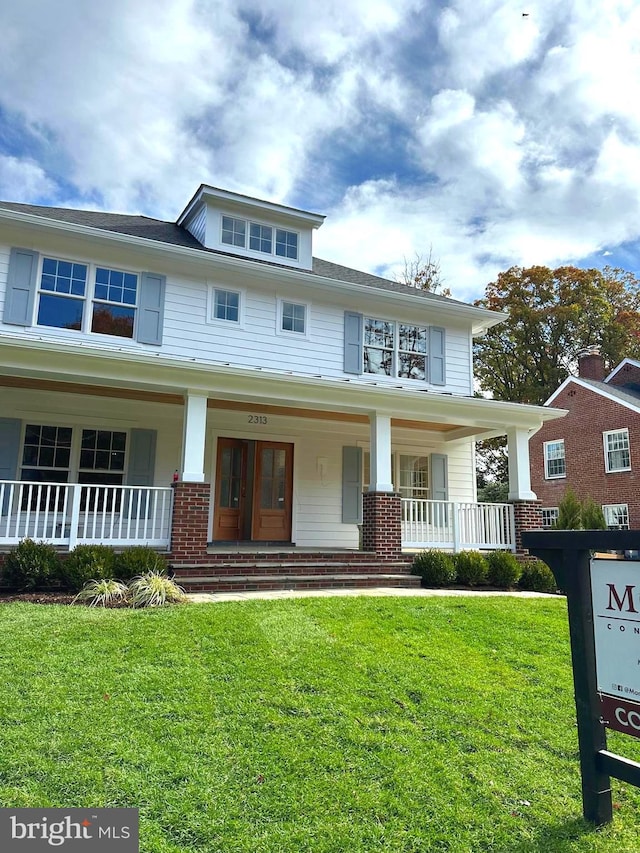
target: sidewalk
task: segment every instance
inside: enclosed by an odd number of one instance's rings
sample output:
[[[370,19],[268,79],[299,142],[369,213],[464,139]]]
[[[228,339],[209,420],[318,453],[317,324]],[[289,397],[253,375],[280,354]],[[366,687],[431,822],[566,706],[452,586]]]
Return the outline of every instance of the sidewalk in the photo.
[[[555,598],[559,596],[529,591],[510,591],[455,589],[407,589],[378,587],[380,588],[356,589],[294,590],[277,590],[216,593],[187,593],[188,600],[195,603],[213,603],[262,599],[271,600],[295,598],[328,597],[354,597],[358,596],[379,597],[385,596],[408,597],[458,596],[463,597],[497,597],[514,596],[520,598]]]

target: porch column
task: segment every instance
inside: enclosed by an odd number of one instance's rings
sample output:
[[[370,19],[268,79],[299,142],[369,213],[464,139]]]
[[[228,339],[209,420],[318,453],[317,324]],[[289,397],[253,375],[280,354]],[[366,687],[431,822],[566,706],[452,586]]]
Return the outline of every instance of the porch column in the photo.
[[[369,489],[363,496],[362,546],[364,551],[373,552],[380,560],[391,560],[400,558],[402,550],[402,538],[401,527],[402,511],[400,494],[394,492],[391,467],[391,418],[374,412],[370,416],[370,478]]]
[[[542,528],[541,503],[531,488],[529,450],[529,430],[515,428],[507,432],[508,446],[509,490],[508,498],[514,505],[514,520],[515,550],[517,554],[525,555],[529,552],[522,547],[522,531]]]
[[[507,431],[508,451],[509,490],[508,501],[537,501],[537,496],[531,489],[529,453],[529,430],[515,428]]]
[[[182,462],[180,480],[184,482],[202,483],[205,479],[204,466],[207,408],[207,396],[188,392],[185,397],[183,433]]]

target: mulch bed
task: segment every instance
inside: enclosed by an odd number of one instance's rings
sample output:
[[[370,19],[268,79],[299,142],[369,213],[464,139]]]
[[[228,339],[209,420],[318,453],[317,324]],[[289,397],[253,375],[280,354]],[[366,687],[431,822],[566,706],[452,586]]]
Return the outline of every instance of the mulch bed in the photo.
[[[59,592],[44,592],[16,593],[2,592],[0,595],[0,604],[21,601],[40,604],[62,604],[67,605],[72,603],[75,595]]]

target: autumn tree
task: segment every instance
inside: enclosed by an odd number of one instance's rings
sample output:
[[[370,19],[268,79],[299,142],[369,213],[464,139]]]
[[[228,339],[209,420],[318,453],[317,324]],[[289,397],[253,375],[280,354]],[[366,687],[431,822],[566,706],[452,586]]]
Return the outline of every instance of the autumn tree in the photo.
[[[602,270],[561,267],[554,270],[541,266],[528,268],[512,267],[487,286],[484,298],[475,302],[478,306],[508,313],[508,318],[476,341],[474,348],[475,372],[483,392],[498,399],[524,403],[542,404],[569,375],[577,373],[577,354],[587,347],[598,346],[609,368],[625,357],[640,357],[640,281],[631,273],[608,267]]]
[[[440,294],[447,297],[452,296],[449,288],[444,287],[444,281],[442,277],[440,262],[433,255],[433,250],[430,245],[428,256],[424,258],[420,253],[416,252],[412,261],[404,257],[404,267],[401,273],[396,276],[397,282],[422,290]]]
[[[485,296],[474,304],[481,307],[508,313],[507,320],[489,330],[474,343],[475,374],[482,394],[503,400],[523,403],[542,404],[569,375],[577,373],[578,354],[583,349],[594,346],[598,347],[609,369],[626,357],[640,358],[640,281],[632,273],[609,267],[599,270],[566,266],[553,270],[540,265],[528,268],[512,267],[487,286]],[[504,438],[478,443],[479,482],[505,482],[507,475],[507,458]]]

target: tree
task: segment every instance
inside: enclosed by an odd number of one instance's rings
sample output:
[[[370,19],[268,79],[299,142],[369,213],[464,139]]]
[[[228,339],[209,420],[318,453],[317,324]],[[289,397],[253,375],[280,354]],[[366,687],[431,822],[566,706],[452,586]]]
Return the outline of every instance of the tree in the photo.
[[[433,251],[431,245],[426,260],[417,251],[413,260],[404,259],[404,269],[396,278],[397,282],[422,290],[440,294],[447,297],[451,296],[450,288],[445,288],[441,272],[440,262],[433,257]]]
[[[625,357],[640,357],[640,281],[631,273],[609,267],[586,270],[568,266],[552,270],[541,265],[528,268],[512,267],[487,286],[484,298],[475,302],[479,307],[508,312],[508,320],[490,330],[474,344],[476,375],[483,392],[499,399],[525,403],[542,404],[569,375],[577,372],[577,357],[580,350],[595,345],[599,348],[608,366],[612,367]]]
[[[558,517],[554,526],[558,530],[576,530],[581,529],[582,525],[581,523],[582,509],[580,502],[571,488],[567,487],[563,497],[558,506]]]

